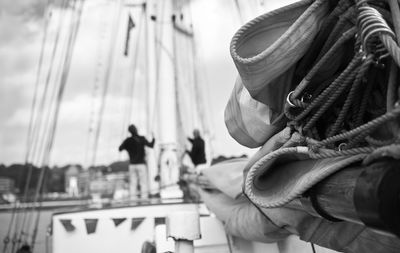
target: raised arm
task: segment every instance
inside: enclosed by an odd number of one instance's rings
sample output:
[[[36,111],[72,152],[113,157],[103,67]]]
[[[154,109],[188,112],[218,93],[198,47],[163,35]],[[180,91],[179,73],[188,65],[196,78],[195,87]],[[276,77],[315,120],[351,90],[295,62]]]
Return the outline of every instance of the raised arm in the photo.
[[[125,149],[126,144],[126,140],[125,139],[119,147],[119,151],[121,151]]]
[[[150,142],[145,138],[144,137],[145,143],[145,145],[151,148],[153,148],[155,143],[155,139],[154,136],[151,142]]]

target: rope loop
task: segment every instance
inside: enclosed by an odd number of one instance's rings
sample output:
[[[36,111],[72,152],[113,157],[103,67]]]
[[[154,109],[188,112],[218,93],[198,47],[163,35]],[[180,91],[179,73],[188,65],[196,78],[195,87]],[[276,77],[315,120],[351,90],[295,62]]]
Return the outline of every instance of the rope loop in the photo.
[[[380,59],[387,57],[389,54],[379,38],[382,35],[387,35],[394,39],[395,39],[395,34],[389,26],[379,11],[372,7],[365,4],[358,7],[359,13],[357,17],[357,25],[360,30],[360,35],[362,43],[362,49],[365,50],[366,54],[373,53]]]

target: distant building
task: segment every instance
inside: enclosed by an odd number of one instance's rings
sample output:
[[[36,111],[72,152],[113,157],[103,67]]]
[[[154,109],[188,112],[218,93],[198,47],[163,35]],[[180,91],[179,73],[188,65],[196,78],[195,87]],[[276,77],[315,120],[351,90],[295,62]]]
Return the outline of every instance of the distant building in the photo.
[[[65,191],[69,196],[73,197],[84,196],[89,194],[89,186],[90,180],[89,173],[88,171],[84,171],[81,167],[73,165],[69,167],[68,167],[65,173]]]
[[[80,172],[78,176],[78,189],[80,194],[86,196],[90,195],[89,194],[90,180],[90,174],[88,170],[84,170]]]
[[[93,194],[98,194],[111,197],[112,196],[118,195],[118,196],[122,194],[123,195],[124,190],[127,190],[128,188],[127,180],[128,176],[127,172],[119,172],[115,173],[111,173],[104,175],[99,175],[99,173],[96,174],[90,181],[90,193]],[[117,195],[116,192],[116,191],[118,191]],[[119,198],[121,197],[116,197]]]
[[[14,192],[15,188],[15,184],[14,180],[13,180],[9,178],[4,177],[0,177],[0,194],[2,194]]]
[[[76,166],[71,166],[66,170],[65,175],[65,181],[66,193],[70,196],[76,197],[79,195],[78,182],[79,168]]]

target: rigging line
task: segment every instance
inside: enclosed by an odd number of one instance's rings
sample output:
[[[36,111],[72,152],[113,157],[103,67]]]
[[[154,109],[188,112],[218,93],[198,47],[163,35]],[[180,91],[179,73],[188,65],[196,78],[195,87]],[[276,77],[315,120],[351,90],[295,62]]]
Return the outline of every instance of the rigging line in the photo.
[[[33,126],[35,111],[37,101],[39,86],[39,82],[42,70],[44,54],[45,50],[45,43],[47,39],[48,33],[48,29],[51,10],[50,12],[50,4],[51,0],[48,0],[45,7],[45,20],[43,28],[44,32],[42,39],[37,71],[36,74],[36,78],[34,86],[34,93],[32,102],[31,107],[29,123],[28,129],[26,150],[25,157],[25,165],[27,165],[31,150],[31,146],[33,133]],[[16,213],[18,206],[17,202],[15,202],[12,212],[12,216],[8,228],[6,238],[4,239],[4,243],[3,252],[6,252],[8,247],[9,238]],[[18,182],[20,182],[22,175],[22,170],[18,176]]]
[[[163,36],[163,31],[164,27],[160,24],[157,25],[157,22],[155,22],[155,38],[154,36],[155,41],[154,45],[155,45],[156,70],[155,93],[156,93],[154,98],[153,105],[153,110],[151,113],[151,121],[152,131],[154,131],[154,128],[157,116],[158,116],[156,112],[157,112],[159,105],[159,98],[160,94],[158,86],[160,85],[160,61],[161,55],[162,45],[160,42]],[[160,11],[160,20],[164,20],[165,11],[166,7],[165,1],[162,1],[162,5]],[[156,5],[159,10],[158,6],[160,5]]]
[[[142,30],[143,17],[145,17],[144,13],[143,11],[140,17],[139,24],[139,25],[135,42],[135,46],[134,55],[132,63],[132,73],[133,71],[132,79],[132,83],[128,83],[128,102],[126,107],[125,108],[125,112],[121,134],[121,140],[125,136],[126,128],[127,125],[130,124],[132,112],[133,102],[133,97],[136,84],[137,84],[136,79],[136,74],[137,64],[139,56],[140,41]]]
[[[5,253],[7,252],[8,244],[10,241],[10,235],[12,231],[11,231],[13,227],[14,221],[16,220],[15,218],[18,207],[18,204],[16,200],[13,208],[12,213],[9,224],[8,228],[7,233],[3,240],[4,245],[3,248],[3,253]]]
[[[28,216],[27,211],[23,211],[25,212],[22,212],[22,222],[20,230],[20,235],[18,241],[17,239],[18,244],[17,244],[18,246],[21,242],[22,238],[25,234],[24,230],[26,225],[25,224]],[[26,204],[24,208],[26,210],[28,210],[29,206],[30,206],[27,200],[27,196],[26,194],[25,199]],[[27,181],[29,182],[29,186],[30,185],[31,177],[29,177]],[[45,136],[44,138],[43,136],[42,141],[44,141]],[[37,158],[38,162],[40,162],[39,159],[40,158]],[[42,147],[43,145],[44,144],[39,145]],[[42,156],[40,155],[36,156],[38,157]],[[15,230],[18,231],[18,229]],[[47,125],[46,123],[45,125]],[[32,206],[31,208],[33,208]],[[29,214],[31,214],[30,212]],[[17,231],[16,233],[18,233]],[[51,102],[51,99],[50,100]]]
[[[49,108],[47,112],[47,116],[43,125],[42,133],[42,138],[40,138],[40,144],[37,146],[35,150],[38,150],[36,155],[32,158],[33,162],[37,163],[40,168],[41,165],[41,160],[43,156],[44,148],[46,140],[47,140],[46,135],[49,130],[50,124],[50,119],[51,111],[54,109],[50,108],[53,106],[52,103],[55,99],[57,89],[54,89],[54,91],[49,99]],[[71,23],[70,25],[72,28],[73,24],[73,19],[71,15]],[[62,66],[62,62],[61,60],[60,65],[58,71],[60,71]],[[29,177],[28,181],[30,186],[30,183],[31,177]],[[75,5],[76,0],[72,3],[75,4],[72,6],[76,6]],[[25,202],[27,199],[27,194],[25,197]],[[23,221],[24,222],[26,218],[24,216]],[[60,72],[56,74],[60,76]],[[71,27],[71,33],[73,32]],[[27,209],[29,205],[26,205]],[[65,50],[67,50],[66,47]],[[65,57],[67,57],[66,54]]]
[[[213,119],[209,117],[210,113],[210,108],[207,106],[210,104],[209,99],[210,95],[209,85],[206,70],[201,68],[197,50],[200,46],[196,43],[196,39],[194,31],[193,19],[192,10],[192,6],[190,3],[188,13],[191,26],[192,26],[193,34],[190,41],[192,46],[193,72],[194,78],[194,91],[196,92],[197,104],[196,104],[199,116],[199,120],[204,132],[208,152],[207,153],[210,159],[208,159],[210,163],[214,152],[212,141],[214,138],[214,136],[210,129],[215,129],[215,125]],[[199,85],[200,81],[197,69],[198,70],[203,70],[202,73],[205,88],[206,96],[201,91]]]
[[[183,145],[184,143],[182,139],[186,137],[182,138],[182,134],[181,134],[183,129],[182,112],[180,109],[180,102],[179,83],[180,81],[178,75],[178,65],[177,54],[178,56],[177,47],[177,33],[175,27],[176,20],[177,19],[173,20],[172,34],[173,44],[173,58],[172,56],[173,62],[174,79],[175,97],[175,104],[176,118],[176,122],[178,130],[177,133],[178,133],[177,138],[178,145]],[[182,162],[179,159],[178,162]]]
[[[309,243],[311,244],[312,252],[315,253],[316,253],[316,251],[314,243]]]
[[[179,31],[175,30],[175,33],[177,37],[176,45],[177,44],[176,48],[180,48],[181,50],[175,52],[176,63],[177,73],[177,94],[178,112],[180,117],[179,120],[178,125],[182,126],[182,133],[187,133],[187,130],[194,128],[194,121],[195,113],[192,113],[194,106],[192,99],[195,99],[195,94],[191,94],[193,84],[192,75],[192,71],[186,71],[186,68],[191,69],[190,60],[189,61],[190,54],[188,51],[188,40],[187,36],[180,34]],[[184,111],[183,108],[189,108],[189,113],[191,117],[191,121],[187,120],[183,121],[183,120],[187,114],[187,111]],[[190,94],[187,96],[182,95],[182,91]],[[185,98],[189,98],[188,105],[186,105],[187,100],[186,102]],[[185,143],[186,138],[184,136],[182,145]]]
[[[27,148],[26,154],[25,157],[25,165],[28,161],[30,152],[31,152],[30,148],[32,140],[32,134],[34,129],[33,125],[37,98],[38,96],[39,82],[41,74],[42,68],[45,49],[45,44],[48,34],[48,28],[50,16],[49,5],[51,0],[48,0],[46,4],[44,30],[44,36],[42,37],[41,46],[38,65],[34,87],[34,94],[31,107],[30,117],[28,129]]]
[[[69,35],[67,47],[67,53],[64,62],[63,73],[62,71],[61,77],[60,84],[56,99],[56,107],[53,113],[53,117],[52,124],[44,155],[41,166],[48,165],[50,157],[58,122],[58,116],[61,103],[65,87],[68,77],[72,57],[77,35],[80,25],[80,21],[82,10],[84,0],[81,0],[78,9],[76,16],[75,25],[71,30],[71,32]],[[38,188],[40,188],[43,182],[44,172],[43,168],[39,176],[39,181],[37,185],[36,190],[35,196],[33,204],[32,211],[33,212],[35,208],[35,203],[37,202]],[[22,232],[20,239],[23,234]]]
[[[62,76],[60,88],[57,95],[56,106],[55,111],[53,115],[53,119],[49,137],[47,143],[45,153],[42,162],[42,167],[39,179],[39,183],[37,184],[36,191],[34,197],[34,203],[37,202],[40,195],[41,189],[43,186],[44,178],[46,171],[46,167],[48,167],[50,162],[51,154],[52,149],[54,145],[55,136],[57,128],[59,117],[59,113],[63,96],[63,95],[68,78],[69,70],[72,62],[73,50],[75,47],[77,36],[79,30],[84,3],[84,0],[80,0],[80,4],[77,12],[75,26],[73,30],[73,33],[70,45],[69,44],[66,66]]]
[[[68,49],[69,45],[69,41],[66,41],[62,46],[60,50],[60,58],[55,76],[53,81],[55,85],[51,94],[50,95],[48,109],[46,113],[45,124],[44,122],[43,138],[41,138],[41,142],[40,147],[41,154],[36,157],[36,160],[40,167],[41,160],[43,159],[43,154],[45,147],[46,139],[46,135],[49,136],[48,133],[50,129],[53,120],[52,117],[54,110],[55,112],[57,92],[60,86],[61,78],[63,70],[65,67],[66,59],[69,53]],[[74,23],[72,17],[72,13],[71,15],[70,28],[69,33],[74,33],[74,28],[73,27]],[[75,3],[78,0],[74,0]]]
[[[29,187],[31,183],[31,179],[33,170],[33,165],[35,162],[35,157],[41,150],[38,146],[38,138],[40,141],[40,133],[42,126],[42,121],[44,109],[44,105],[46,100],[48,89],[49,77],[54,60],[54,52],[57,47],[57,42],[55,42],[53,49],[53,54],[47,76],[45,85],[41,99],[40,103],[36,109],[37,113],[33,130],[31,133],[32,134],[31,139],[31,145],[29,146],[32,164],[29,167],[28,178],[25,185],[24,198],[26,202],[28,191],[29,191]],[[57,31],[57,38],[59,35],[59,31]],[[29,154],[26,159],[29,161]],[[60,15],[60,23],[61,21],[62,15]],[[24,207],[26,208],[29,206],[27,205]],[[33,153],[32,151],[33,148]]]
[[[99,25],[99,29],[98,33],[100,38],[97,44],[97,48],[96,53],[97,57],[96,66],[94,72],[94,80],[93,84],[91,101],[90,110],[90,114],[88,124],[88,134],[86,140],[86,145],[84,159],[84,164],[88,169],[90,165],[89,158],[89,154],[93,154],[93,150],[91,153],[90,150],[91,144],[93,140],[93,133],[95,121],[96,108],[96,98],[99,91],[99,86],[100,74],[102,63],[103,54],[101,49],[104,44],[104,38],[106,35],[106,25],[105,19],[103,19],[100,10],[97,18],[102,21]],[[108,1],[107,5],[111,4]]]
[[[156,12],[159,14],[160,18],[160,22],[159,23],[156,19],[155,22],[155,29],[156,29],[155,33],[155,37],[156,57],[156,62],[158,63],[156,66],[157,70],[156,71],[157,74],[159,71],[159,66],[161,50],[161,44],[158,42],[162,40],[163,34],[163,28],[164,28],[161,22],[164,20],[165,10],[166,6],[165,2],[167,1],[162,1],[162,4],[161,9],[157,8],[160,9]],[[159,6],[158,4],[157,7]]]
[[[144,40],[145,46],[145,80],[146,90],[145,88],[146,94],[146,100],[145,98],[146,104],[146,130],[149,135],[151,131],[150,128],[150,119],[149,115],[150,111],[150,77],[149,79],[150,74],[150,70],[149,51],[149,40],[148,42],[149,33],[148,28],[149,30],[148,19],[148,7],[147,0],[145,0],[143,7],[144,20],[145,28]]]
[[[190,92],[190,87],[192,84],[191,75],[191,71],[185,71],[188,67],[190,70],[190,64],[188,51],[187,38],[182,35],[176,31],[178,39],[177,46],[180,50],[176,52],[177,62],[177,68],[179,73],[178,76],[178,85],[177,89],[179,89],[179,95],[177,99],[183,104],[183,109],[181,105],[180,107],[182,116],[181,117],[187,119],[183,123],[183,131],[193,128],[194,122],[192,110],[193,108],[193,104],[191,100],[194,98]],[[183,117],[187,115],[189,117]]]
[[[191,114],[192,128],[197,128],[199,125],[199,114],[196,103],[189,103],[191,107],[191,111],[190,109]],[[189,71],[189,77],[190,87],[188,87],[188,91],[190,98],[195,98],[197,95],[195,91],[195,75],[193,71]],[[189,68],[194,69],[194,61],[193,57],[190,53],[187,58]],[[186,52],[191,51],[191,41],[190,39],[186,39]]]
[[[192,113],[194,104],[191,100],[194,98],[194,94],[190,94],[191,89],[190,88],[193,84],[191,77],[192,77],[192,71],[185,71],[187,68],[190,69],[190,55],[188,52],[188,43],[191,42],[187,39],[193,37],[193,32],[190,26],[188,27],[184,24],[183,19],[183,12],[185,4],[185,1],[180,0],[177,4],[177,9],[180,14],[180,18],[176,18],[173,24],[174,32],[176,39],[176,47],[174,48],[179,48],[180,50],[176,50],[175,55],[176,60],[177,76],[177,103],[181,102],[186,106],[178,106],[178,111],[180,118],[181,123],[178,122],[182,127],[183,132],[188,129],[193,128],[194,124],[194,119],[195,115]],[[191,121],[188,120],[182,121],[185,115],[184,111],[181,109],[189,107],[189,112],[191,119]],[[182,95],[182,91],[189,93],[189,96]],[[190,99],[187,107],[185,98]]]
[[[174,79],[175,97],[176,125],[178,129],[177,134],[177,144],[184,147],[186,137],[181,134],[185,132],[184,131],[183,113],[181,109],[181,95],[179,85],[181,81],[178,74],[179,73],[178,56],[178,49],[177,51],[178,44],[177,21],[176,15],[178,6],[175,2],[173,7],[174,11],[175,17],[172,21],[172,46],[173,44],[172,53],[173,71]],[[178,159],[178,163],[180,163],[183,161],[180,159]]]
[[[41,124],[43,120],[45,103],[45,99],[47,95],[51,77],[53,72],[53,67],[57,50],[58,48],[59,40],[61,32],[60,31],[64,24],[64,16],[65,12],[63,10],[60,15],[58,25],[59,29],[57,29],[54,45],[52,49],[52,51],[49,70],[48,70],[45,82],[45,85],[42,98],[38,109],[39,111],[39,115],[37,119],[38,123],[38,127],[37,138],[39,138],[40,134]],[[65,9],[67,1],[63,0],[61,9]],[[45,126],[44,124],[42,132],[43,130],[43,135],[47,134],[46,133]],[[38,149],[37,145],[34,150],[34,151]],[[33,155],[32,160],[33,162],[35,155],[34,157]],[[51,100],[48,102],[51,103]],[[37,144],[37,142],[34,143]]]
[[[186,61],[185,66],[186,66],[193,71],[187,71],[188,77],[187,75],[189,85],[187,87],[187,91],[189,95],[188,97],[195,100],[196,102],[197,96],[195,89],[195,71],[194,62],[191,45],[193,36],[193,27],[190,32],[191,36],[189,37],[185,37],[184,41],[185,45],[185,52],[187,57],[185,57]],[[189,101],[191,118],[192,128],[192,129],[197,128],[199,124],[197,119],[198,119],[199,114],[197,108],[197,102],[193,103],[192,101]],[[192,23],[188,24],[192,27]]]
[[[33,145],[33,151],[31,159],[32,159],[32,163],[39,162],[40,157],[42,156],[40,153],[43,148],[46,132],[46,128],[47,124],[43,124],[44,108],[45,103],[48,91],[52,71],[60,35],[60,29],[57,29],[56,37],[52,51],[50,66],[47,75],[43,92],[42,98],[39,105],[38,110],[38,115],[36,119],[37,132],[35,134],[36,139]],[[31,183],[31,176],[32,171],[30,171],[27,182],[26,186],[27,186],[26,191],[24,195],[24,199],[26,200],[28,191],[29,191],[29,187]],[[59,20],[59,28],[61,28],[63,23],[64,12],[61,12]],[[64,0],[62,4],[62,9],[66,7],[66,1]],[[48,102],[51,103],[51,98]],[[40,138],[41,135],[44,138]],[[42,133],[39,132],[42,131]]]
[[[241,24],[244,24],[245,22],[243,15],[243,14],[240,7],[239,0],[233,0],[234,2],[235,7],[237,11],[239,19],[240,19]]]
[[[39,94],[39,82],[42,70],[44,54],[45,50],[45,46],[48,35],[48,30],[50,15],[51,11],[49,6],[50,4],[50,0],[47,0],[44,18],[45,19],[44,26],[44,36],[42,37],[40,53],[38,64],[38,70],[37,68],[36,78],[34,86],[34,94],[32,103],[31,107],[29,124],[28,129],[27,148],[25,156],[25,164],[29,163],[29,157],[31,152],[32,146],[33,137],[35,132],[34,129],[34,124],[37,120],[35,117],[35,113],[37,105],[37,101]]]
[[[178,24],[176,27],[182,36],[184,50],[183,51],[185,56],[183,60],[184,61],[183,66],[193,70],[193,57],[191,53],[191,40],[194,36],[193,29],[193,25],[190,21],[190,14],[189,17],[189,28],[181,27]],[[193,71],[185,71],[187,80],[185,81],[190,85],[185,85],[186,91],[188,94],[187,98],[190,99],[188,103],[190,108],[189,111],[191,123],[191,127],[188,129],[193,129],[198,127],[198,123],[197,119],[198,115],[197,106],[192,100],[196,98],[194,87],[194,75],[195,75]],[[181,12],[183,16],[183,7],[189,5],[191,1],[181,0],[180,4],[182,7]],[[191,7],[186,7],[189,8],[189,12]]]
[[[232,244],[233,244],[232,241],[231,237],[227,232],[224,228],[224,230],[225,236],[227,241],[229,252],[229,253],[233,253]]]
[[[110,40],[110,48],[109,53],[107,59],[107,63],[108,65],[106,69],[105,77],[103,85],[103,89],[98,117],[94,139],[94,145],[93,150],[94,152],[92,158],[91,164],[94,165],[96,161],[98,148],[98,144],[104,113],[106,98],[108,91],[109,81],[110,83],[111,70],[113,66],[114,60],[114,53],[115,49],[118,30],[117,28],[113,29],[113,28]],[[118,25],[120,22],[120,17],[122,1],[119,0],[117,4],[118,4],[117,8],[117,12],[114,17],[114,27],[118,27]]]
[[[33,227],[32,232],[31,244],[30,244],[32,252],[34,251],[34,248],[38,231],[39,224],[41,212],[42,203],[43,189],[44,191],[43,185],[45,185],[47,181],[47,179],[46,175],[44,176],[44,180],[40,190],[41,191],[39,205],[36,218],[35,219],[35,223]],[[50,168],[43,168],[44,174],[46,174],[47,174]]]
[[[35,206],[38,202],[39,196],[42,196],[42,190],[45,179],[45,173],[48,166],[51,155],[51,151],[54,143],[55,135],[57,127],[59,111],[62,99],[66,84],[70,66],[73,53],[73,49],[75,44],[78,31],[80,24],[80,20],[83,7],[84,0],[81,0],[79,5],[77,9],[77,13],[75,16],[75,26],[71,29],[70,38],[67,50],[68,54],[66,56],[66,63],[64,66],[64,71],[61,77],[61,81],[56,102],[56,107],[53,116],[52,125],[50,131],[49,138],[47,139],[46,148],[43,155],[42,166],[40,173],[38,182],[36,188],[33,203],[32,210],[29,214],[30,218],[28,219],[28,223],[27,228],[31,227],[33,221],[32,217],[34,214],[35,209],[39,208],[40,213],[40,207]],[[34,228],[32,235],[32,246],[34,243],[36,238],[35,231],[37,231],[37,227]],[[36,218],[36,224],[39,224],[40,215],[38,214]]]
[[[197,71],[199,69],[200,69],[198,62],[197,45],[195,40],[195,36],[193,35],[190,40],[191,44],[191,50],[193,62],[192,69],[193,67],[194,83],[194,90],[197,95],[195,96],[196,100],[196,104],[199,116],[199,118],[203,131],[210,134],[210,129],[208,126],[207,120],[206,116],[207,116],[204,110],[205,105],[204,102],[204,96],[199,86],[199,77]],[[191,9],[189,9],[189,16],[190,22],[193,27],[193,22]],[[205,87],[208,87],[208,84],[206,83]]]

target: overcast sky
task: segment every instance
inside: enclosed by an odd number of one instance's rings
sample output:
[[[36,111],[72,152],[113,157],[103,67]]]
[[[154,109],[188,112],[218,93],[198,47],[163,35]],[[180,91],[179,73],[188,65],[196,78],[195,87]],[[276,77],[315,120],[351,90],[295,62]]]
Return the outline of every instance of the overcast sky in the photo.
[[[47,0],[0,0],[0,164],[23,163],[26,151],[27,136],[30,112],[42,38],[43,38],[44,12]],[[59,120],[50,164],[86,163],[87,157],[89,120],[98,100],[93,100],[93,86],[104,77],[104,64],[112,30],[116,1],[108,0],[86,0],[84,5],[79,33],[78,33],[69,76],[59,115]],[[229,44],[234,32],[242,25],[234,0],[195,0],[192,5],[193,23],[201,66],[202,84],[207,94],[210,122],[214,137],[213,146],[214,155],[237,155],[254,152],[239,145],[228,135],[223,119],[224,109],[231,92],[236,76],[236,70],[229,54]],[[127,72],[133,61],[120,53],[115,55],[115,65],[111,74],[110,90],[107,96],[103,127],[100,138],[97,163],[108,163],[123,157],[118,154],[117,148],[121,141],[123,128],[123,109],[128,101],[125,85],[131,80]],[[266,11],[294,1],[253,0],[239,0],[242,19],[248,20]],[[49,41],[54,41],[60,15],[66,15],[69,11],[53,5],[49,26]],[[126,22],[123,17],[118,31],[117,48],[122,53]],[[142,110],[141,100],[143,89],[138,88],[133,106],[137,110]],[[131,10],[122,9],[121,13],[125,18],[128,11],[138,19],[138,13]],[[140,115],[135,119],[139,125],[144,122],[144,118]],[[50,59],[49,48],[45,59]],[[69,22],[65,21],[63,26],[68,28]],[[63,34],[60,39],[67,39]]]

